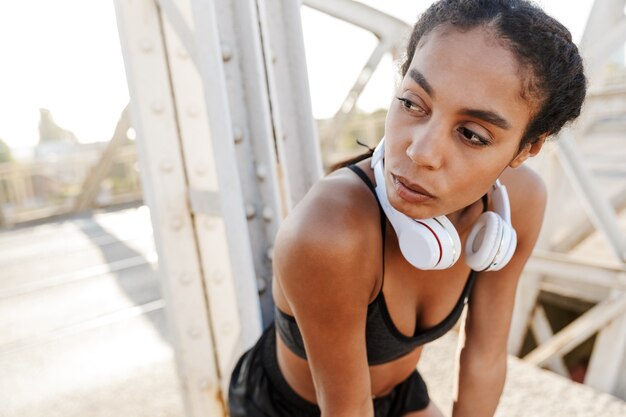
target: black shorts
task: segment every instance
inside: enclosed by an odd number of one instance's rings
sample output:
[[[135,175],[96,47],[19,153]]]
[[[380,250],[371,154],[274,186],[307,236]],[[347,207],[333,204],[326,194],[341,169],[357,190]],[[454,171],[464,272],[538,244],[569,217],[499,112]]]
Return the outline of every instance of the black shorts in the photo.
[[[230,383],[228,400],[231,417],[319,417],[321,413],[319,407],[298,395],[288,384],[280,371],[277,360],[276,351],[275,329],[273,323],[263,334],[257,343],[240,358],[233,371]],[[373,403],[376,417],[400,417],[410,412],[421,410],[427,407],[430,401],[425,383],[418,372],[414,371],[408,378],[399,384],[387,395],[374,399]]]

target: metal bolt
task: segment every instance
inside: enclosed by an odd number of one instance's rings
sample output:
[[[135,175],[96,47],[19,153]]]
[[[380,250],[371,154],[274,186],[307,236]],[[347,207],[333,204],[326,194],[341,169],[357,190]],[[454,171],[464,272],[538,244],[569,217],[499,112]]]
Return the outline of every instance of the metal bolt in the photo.
[[[259,278],[257,279],[258,293],[260,294],[264,293],[267,288],[267,284],[265,280],[263,278]]]
[[[162,113],[164,109],[163,105],[160,101],[154,100],[151,106],[152,111],[156,114],[160,114]]]
[[[222,334],[227,335],[231,334],[234,331],[232,322],[227,322],[222,325],[221,330]]]
[[[182,46],[178,48],[177,52],[180,59],[186,60],[189,56],[187,50],[183,47]]]
[[[215,284],[219,285],[223,283],[224,281],[224,274],[222,273],[218,270],[214,270],[212,273],[213,280]]]
[[[188,273],[184,272],[183,274],[182,272],[179,278],[179,282],[183,285],[187,285],[191,283],[191,277]]]
[[[204,222],[204,227],[209,230],[215,229],[217,221],[216,219],[212,218],[206,218]]]
[[[232,57],[232,53],[233,55],[232,49],[228,43],[222,43],[221,45],[222,57],[224,62],[229,62]]]
[[[263,219],[267,222],[271,221],[273,218],[273,210],[269,207],[265,206],[267,207],[264,207],[262,214]]]
[[[181,218],[179,217],[174,217],[171,221],[171,227],[175,230],[180,230],[183,226],[183,222]]]
[[[173,165],[171,161],[167,160],[162,160],[159,166],[162,172],[167,173],[171,172],[173,169]]]
[[[265,179],[267,176],[267,169],[264,165],[260,165],[257,167],[256,174],[257,178],[261,181],[265,180]]]
[[[254,219],[256,215],[256,208],[251,204],[247,204],[246,207],[245,212],[246,210],[246,218],[249,220]]]
[[[206,167],[202,166],[197,166],[195,169],[195,173],[199,176],[203,176],[206,172]]]
[[[189,336],[195,339],[199,338],[200,334],[201,334],[200,330],[196,327],[191,327],[190,329],[189,327],[188,334]]]
[[[143,39],[140,43],[140,48],[144,53],[148,53],[152,51],[153,49],[153,44],[151,41],[147,39]]]
[[[274,250],[273,246],[267,249],[266,255],[269,261],[273,260],[273,250]]]
[[[196,105],[189,105],[187,108],[186,112],[189,117],[191,118],[195,118],[198,114],[199,113],[198,109]]]
[[[241,143],[243,140],[243,134],[242,130],[238,128],[234,128],[233,131],[234,142],[237,144]]]

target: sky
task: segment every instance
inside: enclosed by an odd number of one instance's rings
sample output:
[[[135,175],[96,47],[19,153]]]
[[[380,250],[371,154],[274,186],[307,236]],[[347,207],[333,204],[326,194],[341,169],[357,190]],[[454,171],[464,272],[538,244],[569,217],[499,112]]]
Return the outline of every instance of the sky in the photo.
[[[39,107],[50,109],[55,120],[59,125],[73,132],[81,142],[105,141],[110,139],[120,114],[129,99],[112,0],[87,1],[81,0],[22,0],[0,2],[0,132],[0,138],[17,152],[36,145],[38,138]],[[314,116],[318,118],[329,117],[335,113],[376,43],[375,38],[368,32],[305,7],[302,14]],[[395,69],[390,57],[386,57],[379,66],[359,101],[358,106],[367,111],[387,106],[395,80]],[[537,2],[548,12],[566,25],[577,42],[581,36],[593,0],[576,0],[574,8],[571,0],[544,0]],[[433,1],[427,0],[361,0],[362,2],[411,23]]]

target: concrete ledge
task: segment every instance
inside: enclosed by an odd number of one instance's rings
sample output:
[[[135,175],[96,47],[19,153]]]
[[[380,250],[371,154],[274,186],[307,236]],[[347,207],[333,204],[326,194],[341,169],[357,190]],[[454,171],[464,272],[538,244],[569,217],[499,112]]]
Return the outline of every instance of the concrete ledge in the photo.
[[[607,394],[598,392],[591,388],[571,381],[553,373],[528,364],[515,357],[510,357],[506,385],[495,417],[626,417],[626,402]],[[418,367],[428,385],[431,397],[446,415],[450,415],[452,400],[453,367],[455,356],[457,335],[453,331],[442,338],[426,346]]]

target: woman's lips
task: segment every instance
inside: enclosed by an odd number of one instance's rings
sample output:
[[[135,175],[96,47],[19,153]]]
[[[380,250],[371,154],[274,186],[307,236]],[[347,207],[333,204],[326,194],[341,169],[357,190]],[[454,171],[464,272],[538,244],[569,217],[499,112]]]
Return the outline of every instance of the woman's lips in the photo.
[[[392,174],[393,181],[395,190],[400,197],[408,202],[413,203],[422,203],[435,198],[435,197],[419,185],[408,182],[405,178],[397,176]]]

